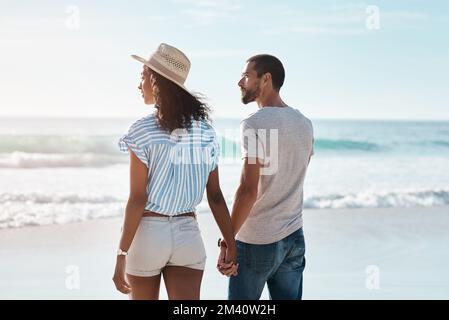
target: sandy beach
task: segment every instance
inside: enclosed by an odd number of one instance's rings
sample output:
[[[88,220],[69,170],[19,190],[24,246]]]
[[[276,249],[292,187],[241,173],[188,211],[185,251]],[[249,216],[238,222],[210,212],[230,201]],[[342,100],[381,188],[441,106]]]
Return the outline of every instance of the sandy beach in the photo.
[[[307,266],[305,272],[304,299],[449,299],[449,256],[447,252],[449,217],[449,206],[427,208],[349,209],[310,209],[304,211]],[[0,284],[0,299],[128,299],[116,291],[111,280],[121,223],[121,218],[108,218],[76,223],[0,230],[0,273],[2,277]],[[216,240],[219,234],[211,214],[200,214],[198,218],[207,250],[208,259],[202,285],[202,299],[227,299],[227,279],[214,270],[218,251]],[[161,285],[161,299],[166,299],[165,287]],[[261,299],[269,299],[265,289]]]
[[[255,190],[255,166],[249,169],[244,160],[254,152],[262,163],[255,201],[250,210],[258,221],[283,221],[286,228],[296,223],[281,213],[303,211],[306,263],[303,280],[303,300],[449,300],[449,68],[447,32],[449,28],[449,1],[277,1],[197,0],[140,1],[138,5],[115,1],[0,1],[0,259],[0,300],[128,300],[112,282],[124,213],[135,194],[146,195],[145,210],[171,214],[195,210],[208,256],[201,287],[202,300],[227,300],[229,279],[216,269],[221,234],[208,204],[207,189],[219,185],[229,212],[242,190]],[[159,299],[168,299],[162,278]],[[283,233],[271,229],[260,238]],[[271,299],[266,286],[260,299]],[[298,317],[304,315],[301,306],[297,308]],[[219,184],[216,180],[215,163],[219,172]],[[137,176],[135,161],[141,161]],[[146,176],[146,187],[139,183]]]

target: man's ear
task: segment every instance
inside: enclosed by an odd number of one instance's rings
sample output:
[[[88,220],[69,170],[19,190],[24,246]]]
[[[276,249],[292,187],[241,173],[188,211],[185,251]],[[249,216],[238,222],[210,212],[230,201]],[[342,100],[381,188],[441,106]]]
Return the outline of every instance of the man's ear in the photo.
[[[268,84],[271,80],[272,78],[271,73],[266,73],[263,75],[264,85]]]

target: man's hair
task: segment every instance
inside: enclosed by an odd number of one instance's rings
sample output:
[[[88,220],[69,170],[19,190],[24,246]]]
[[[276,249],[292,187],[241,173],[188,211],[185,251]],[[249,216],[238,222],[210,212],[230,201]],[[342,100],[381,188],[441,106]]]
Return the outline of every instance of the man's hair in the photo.
[[[260,78],[263,74],[267,73],[271,73],[273,88],[278,92],[282,86],[284,82],[285,76],[285,71],[283,66],[280,60],[272,55],[263,54],[253,56],[246,61],[249,63],[254,62],[254,68],[257,73],[257,77]]]

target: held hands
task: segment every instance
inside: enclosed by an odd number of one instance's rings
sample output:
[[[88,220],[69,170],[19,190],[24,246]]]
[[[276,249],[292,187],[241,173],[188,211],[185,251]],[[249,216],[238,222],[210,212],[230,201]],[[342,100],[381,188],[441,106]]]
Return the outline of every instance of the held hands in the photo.
[[[239,273],[237,271],[238,269],[238,264],[235,263],[237,258],[237,251],[235,241],[229,245],[224,241],[226,240],[221,240],[220,245],[220,253],[218,259],[217,268],[220,273],[229,277],[231,276],[235,276]]]
[[[116,266],[115,268],[115,272],[112,280],[113,280],[117,290],[124,294],[129,294],[131,291],[131,286],[126,282],[125,277],[125,270],[126,260],[125,256],[117,256]]]

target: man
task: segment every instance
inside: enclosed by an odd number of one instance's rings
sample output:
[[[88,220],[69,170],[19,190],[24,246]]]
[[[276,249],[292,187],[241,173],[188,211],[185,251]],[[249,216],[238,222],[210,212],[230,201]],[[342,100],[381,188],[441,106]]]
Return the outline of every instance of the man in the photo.
[[[221,253],[219,258],[218,267],[223,274],[236,276],[230,277],[228,297],[231,300],[244,299],[259,299],[266,282],[271,299],[302,299],[303,271],[305,267],[305,245],[303,231],[302,207],[303,201],[303,186],[307,167],[313,152],[313,129],[311,121],[304,116],[297,110],[287,105],[281,98],[279,92],[284,82],[285,72],[282,63],[274,56],[264,54],[252,57],[248,60],[238,85],[241,90],[243,104],[255,101],[260,109],[241,122],[242,156],[244,160],[240,183],[234,199],[231,217],[237,241],[237,254],[238,274],[227,269],[224,260],[226,243],[221,240]]]

